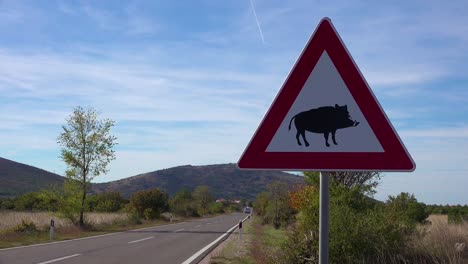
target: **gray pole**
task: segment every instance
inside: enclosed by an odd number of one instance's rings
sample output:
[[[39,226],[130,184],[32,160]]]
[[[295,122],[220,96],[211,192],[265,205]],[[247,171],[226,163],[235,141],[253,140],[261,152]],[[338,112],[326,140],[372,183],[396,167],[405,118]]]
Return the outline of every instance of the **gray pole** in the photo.
[[[329,172],[320,172],[320,208],[319,231],[319,264],[328,264],[328,253],[329,231]]]

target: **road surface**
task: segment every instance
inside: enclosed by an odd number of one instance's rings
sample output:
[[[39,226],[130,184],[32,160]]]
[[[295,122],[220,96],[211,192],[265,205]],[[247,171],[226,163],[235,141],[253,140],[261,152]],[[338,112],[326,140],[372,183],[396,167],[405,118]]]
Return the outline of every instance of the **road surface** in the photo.
[[[200,251],[223,235],[229,230],[238,224],[239,220],[243,219],[248,215],[240,213],[225,215],[168,225],[141,229],[86,238],[66,241],[58,241],[53,243],[5,249],[0,250],[0,264],[47,264],[51,263],[64,264],[75,264],[84,263],[89,264],[120,263],[125,264],[132,263],[189,264]]]

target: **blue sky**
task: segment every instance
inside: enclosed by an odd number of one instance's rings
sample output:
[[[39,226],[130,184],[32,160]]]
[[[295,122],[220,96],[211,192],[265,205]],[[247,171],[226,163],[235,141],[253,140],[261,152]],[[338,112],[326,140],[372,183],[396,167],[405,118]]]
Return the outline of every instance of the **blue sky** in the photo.
[[[269,0],[197,1],[18,1],[0,0],[0,156],[62,174],[66,168],[60,159],[56,139],[66,118],[77,105],[94,107],[117,122],[113,133],[118,137],[117,158],[111,165],[109,174],[95,178],[99,181],[109,181],[141,173],[184,164],[197,165],[236,162],[252,135],[320,19],[325,16],[330,17],[362,72],[417,164],[417,170],[412,173],[385,173],[375,198],[382,199],[403,191],[414,193],[418,199],[427,203],[468,204],[468,67],[468,2],[464,1],[276,1]]]

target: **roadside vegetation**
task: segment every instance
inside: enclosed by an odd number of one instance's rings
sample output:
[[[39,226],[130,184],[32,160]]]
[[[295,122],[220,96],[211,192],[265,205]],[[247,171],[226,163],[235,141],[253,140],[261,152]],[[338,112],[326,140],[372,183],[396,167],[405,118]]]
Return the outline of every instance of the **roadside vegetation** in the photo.
[[[66,179],[62,185],[53,186],[42,191],[26,193],[20,196],[0,199],[0,247],[15,246],[48,241],[50,220],[55,219],[55,235],[54,240],[60,240],[144,227],[162,224],[183,219],[239,211],[241,205],[227,201],[216,202],[208,186],[199,186],[193,190],[181,190],[171,198],[162,190],[156,188],[135,192],[128,199],[117,192],[106,192],[94,194],[91,191],[91,182],[94,178],[107,172],[109,163],[116,158],[114,150],[117,138],[111,134],[111,129],[114,125],[114,121],[109,119],[99,119],[97,111],[92,108],[85,109],[77,106],[68,118],[56,142],[61,146],[61,158],[67,166]]]
[[[355,173],[340,173],[332,174],[330,189],[330,232],[329,257],[330,263],[422,263],[468,263],[468,227],[466,206],[446,206],[426,205],[417,201],[414,195],[407,193],[391,196],[384,203],[371,198],[380,177],[378,173],[362,175]],[[255,220],[250,232],[252,236],[248,252],[243,258],[246,263],[318,263],[319,199],[319,175],[315,173],[305,173],[306,184],[285,191],[281,183],[274,183],[268,186],[268,191],[258,195],[254,203]],[[221,262],[217,257],[213,263],[235,263],[225,256]]]
[[[80,205],[71,203],[62,197],[63,193],[47,190],[39,192],[27,193],[18,197],[0,199],[0,248],[5,247],[24,245],[49,241],[49,227],[51,218],[55,220],[55,235],[54,240],[61,240],[101,234],[109,232],[121,231],[176,222],[192,218],[208,216],[225,213],[240,211],[241,205],[229,201],[217,202],[213,199],[210,190],[205,186],[199,186],[192,192],[183,189],[171,197],[158,189],[153,189],[136,192],[128,200],[118,193],[112,192],[88,195],[85,205],[84,224],[79,225],[80,213]]]

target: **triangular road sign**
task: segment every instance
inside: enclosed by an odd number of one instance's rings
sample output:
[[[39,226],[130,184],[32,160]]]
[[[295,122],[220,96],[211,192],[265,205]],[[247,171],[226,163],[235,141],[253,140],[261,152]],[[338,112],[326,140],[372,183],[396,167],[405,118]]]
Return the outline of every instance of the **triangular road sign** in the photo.
[[[319,24],[272,104],[239,161],[238,166],[243,169],[268,169],[334,171],[414,171],[415,164],[343,43],[329,19],[324,17]]]

